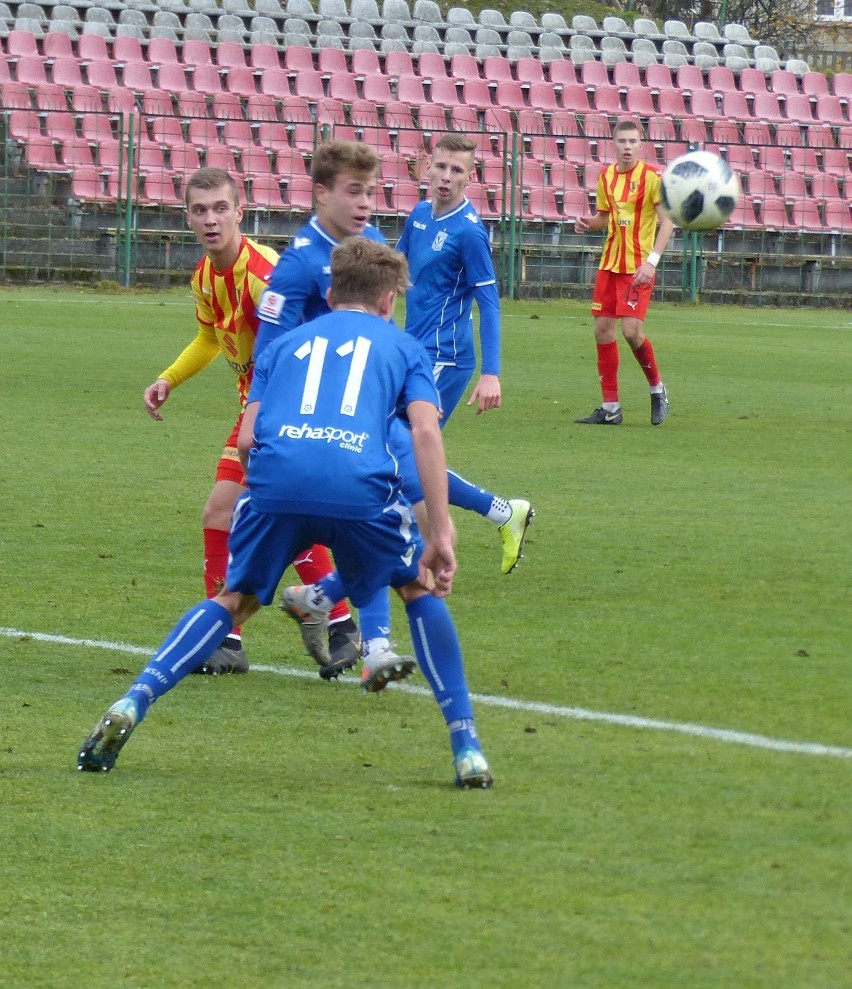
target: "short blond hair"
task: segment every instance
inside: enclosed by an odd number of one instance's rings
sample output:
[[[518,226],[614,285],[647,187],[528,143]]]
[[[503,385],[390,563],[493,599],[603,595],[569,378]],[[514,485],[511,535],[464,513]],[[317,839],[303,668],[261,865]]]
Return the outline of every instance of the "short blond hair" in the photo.
[[[190,192],[194,189],[205,191],[211,191],[223,187],[227,187],[232,200],[236,207],[240,206],[238,189],[235,179],[226,171],[220,168],[206,167],[196,171],[187,182],[184,194],[184,203],[188,205]]]
[[[333,250],[331,256],[331,304],[335,306],[359,304],[377,308],[381,299],[387,292],[392,291],[399,295],[408,288],[408,266],[405,256],[384,244],[361,237],[353,236],[343,240]]]
[[[311,176],[314,185],[321,185],[332,189],[341,173],[351,173],[360,176],[371,176],[379,173],[380,159],[376,151],[364,143],[340,140],[327,142],[319,145],[314,155],[311,168]]]

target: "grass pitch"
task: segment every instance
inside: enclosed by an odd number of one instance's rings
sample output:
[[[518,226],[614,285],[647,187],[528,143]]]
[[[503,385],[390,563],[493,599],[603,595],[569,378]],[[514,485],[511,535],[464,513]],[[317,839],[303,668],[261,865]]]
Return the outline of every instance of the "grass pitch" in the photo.
[[[443,723],[430,697],[397,690],[366,697],[351,682],[321,683],[300,651],[293,625],[270,608],[245,630],[251,661],[268,668],[241,678],[189,678],[154,708],[107,777],[74,772],[75,747],[128,683],[176,618],[202,594],[200,516],[219,452],[237,411],[232,375],[217,364],[176,391],[156,424],[142,410],[141,393],[194,333],[189,293],[92,293],[29,288],[0,292],[4,328],[6,468],[0,481],[4,509],[0,657],[1,984],[5,987],[397,989],[614,989],[840,989],[852,968],[850,653],[849,466],[852,321],[848,313],[654,306],[647,325],[673,402],[670,418],[654,430],[642,373],[622,345],[623,427],[574,426],[599,400],[591,326],[585,303],[505,303],[503,410],[480,417],[460,408],[446,432],[450,463],[468,478],[507,496],[529,496],[537,510],[525,558],[512,576],[500,578],[497,532],[480,518],[458,513],[460,569],[452,606],[464,648],[483,741],[498,783],[491,792],[456,792]],[[402,609],[395,606],[395,637],[407,645]],[[633,724],[579,717],[633,716]]]

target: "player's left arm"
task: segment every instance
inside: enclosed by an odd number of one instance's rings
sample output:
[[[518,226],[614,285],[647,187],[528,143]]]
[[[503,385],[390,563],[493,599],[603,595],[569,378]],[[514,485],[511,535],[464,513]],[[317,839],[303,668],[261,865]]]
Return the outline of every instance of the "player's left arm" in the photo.
[[[475,287],[474,295],[479,311],[480,323],[481,373],[467,405],[477,405],[477,415],[489,410],[499,408],[501,404],[500,365],[500,304],[495,283]]]
[[[634,278],[634,283],[638,286],[650,283],[655,276],[656,268],[669,242],[674,226],[672,221],[663,208],[662,202],[657,202],[655,206],[658,222],[657,234],[651,251],[648,256],[637,269]]]

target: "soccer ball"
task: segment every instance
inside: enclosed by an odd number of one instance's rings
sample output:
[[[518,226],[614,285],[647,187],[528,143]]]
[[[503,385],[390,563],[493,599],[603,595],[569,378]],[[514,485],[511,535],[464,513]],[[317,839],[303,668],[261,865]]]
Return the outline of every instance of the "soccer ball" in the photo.
[[[690,151],[670,163],[663,174],[662,181],[663,206],[675,224],[684,230],[705,231],[718,229],[727,221],[736,206],[740,192],[739,180],[728,164],[722,158],[708,151]]]

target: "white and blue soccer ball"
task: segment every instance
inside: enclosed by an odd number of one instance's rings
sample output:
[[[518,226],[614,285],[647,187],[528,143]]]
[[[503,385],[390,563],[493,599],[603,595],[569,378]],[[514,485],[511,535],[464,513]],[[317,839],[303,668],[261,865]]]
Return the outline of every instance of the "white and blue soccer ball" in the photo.
[[[663,206],[674,223],[683,230],[698,231],[709,231],[718,229],[727,221],[737,204],[740,193],[740,184],[737,176],[723,159],[712,152],[698,150],[689,152],[672,161],[665,170],[662,179]]]

